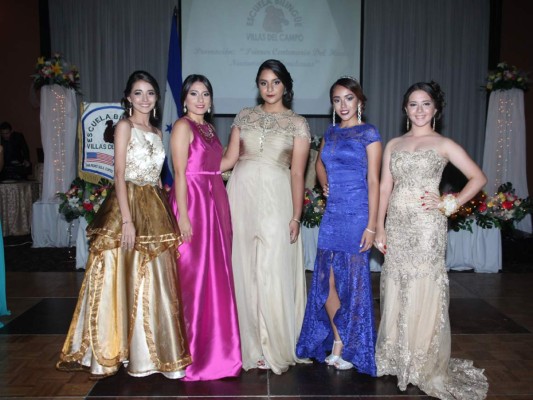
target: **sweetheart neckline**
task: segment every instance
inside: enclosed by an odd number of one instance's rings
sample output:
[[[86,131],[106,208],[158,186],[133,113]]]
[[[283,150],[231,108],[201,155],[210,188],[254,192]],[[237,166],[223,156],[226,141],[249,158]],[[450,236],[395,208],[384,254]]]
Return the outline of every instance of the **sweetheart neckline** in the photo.
[[[427,148],[429,149],[417,149],[413,151],[403,150],[396,150],[392,151],[391,155],[397,153],[406,153],[410,155],[413,155],[419,153],[433,152],[443,159],[447,159],[445,157],[440,154],[437,150],[432,148]]]

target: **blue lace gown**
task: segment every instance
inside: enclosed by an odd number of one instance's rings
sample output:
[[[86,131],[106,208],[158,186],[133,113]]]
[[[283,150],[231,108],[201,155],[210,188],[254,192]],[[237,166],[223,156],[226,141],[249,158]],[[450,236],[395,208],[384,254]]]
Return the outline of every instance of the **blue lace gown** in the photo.
[[[374,322],[373,303],[369,263],[369,252],[359,253],[359,244],[368,221],[368,198],[366,146],[381,139],[377,129],[373,125],[366,124],[348,128],[330,126],[325,135],[325,143],[321,156],[328,175],[329,195],[325,212],[320,226],[317,253],[311,287],[306,308],[303,326],[297,346],[297,356],[302,357],[310,357],[322,362],[331,351],[333,343],[333,331],[325,308],[325,304],[329,293],[329,277],[331,268],[334,274],[336,288],[341,305],[334,318],[338,331],[344,345],[342,353],[343,359],[352,362],[358,372],[376,376],[376,369],[374,353],[376,338]]]

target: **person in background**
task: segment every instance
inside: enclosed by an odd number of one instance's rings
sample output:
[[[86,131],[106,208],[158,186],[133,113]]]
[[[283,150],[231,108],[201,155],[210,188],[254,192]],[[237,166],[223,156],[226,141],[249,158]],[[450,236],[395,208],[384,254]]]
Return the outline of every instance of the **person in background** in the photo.
[[[64,371],[82,370],[90,372],[94,380],[115,374],[121,365],[126,366],[128,374],[138,377],[159,373],[170,379],[185,377],[185,367],[191,363],[185,331],[176,261],[180,236],[175,219],[160,185],[159,177],[165,156],[160,130],[156,127],[160,94],[159,87],[155,79],[146,71],[135,71],[129,76],[122,101],[127,117],[117,123],[114,142],[114,186],[86,231],[90,242],[87,266],[78,301],[57,368]]]
[[[239,376],[242,366],[239,331],[231,259],[232,228],[228,198],[220,171],[223,148],[211,123],[213,108],[213,92],[211,83],[204,75],[190,75],[183,81],[181,99],[185,115],[174,123],[170,141],[174,169],[174,183],[169,200],[177,220],[183,240],[178,261],[184,312],[191,354],[194,361],[186,370],[186,381],[209,380]]]
[[[455,399],[470,400],[485,399],[489,387],[482,370],[474,367],[472,361],[451,358],[451,336],[448,310],[449,304],[449,284],[445,261],[447,233],[447,218],[480,191],[486,182],[486,177],[461,146],[435,131],[436,121],[441,117],[444,105],[444,93],[436,82],[419,82],[409,87],[403,97],[403,109],[407,117],[407,133],[388,142],[384,152],[380,189],[380,200],[374,246],[385,255],[381,275],[381,317],[376,346],[377,375],[397,375],[399,389],[405,391],[408,384],[416,385],[428,395],[445,400]],[[450,162],[467,177],[467,183],[459,193],[440,196],[438,189],[444,168]]]
[[[256,80],[262,102],[259,106],[242,109],[233,122],[229,145],[221,164],[222,171],[234,168],[227,185],[233,225],[233,266],[242,350],[243,367],[246,371],[252,368],[271,369],[275,374],[280,374],[296,363],[309,361],[298,358],[294,352],[300,331],[305,307],[306,289],[302,242],[299,234],[304,192],[304,173],[310,145],[309,127],[306,120],[292,111],[290,105],[293,95],[291,75],[279,60],[266,60],[258,69]]]
[[[362,115],[366,98],[358,81],[354,78],[345,76],[337,80],[330,89],[330,99],[333,109],[333,122],[324,135],[316,165],[318,179],[322,187],[328,187],[328,201],[320,226],[317,251],[311,289],[309,294],[303,326],[297,348],[297,356],[310,357],[341,370],[355,368],[359,372],[376,376],[374,353],[376,336],[374,322],[372,287],[369,264],[369,253],[374,239],[379,198],[379,174],[382,153],[381,138],[375,126],[363,122]],[[337,115],[341,123],[334,123]],[[331,354],[324,357],[330,348]]]
[[[32,172],[32,167],[30,161],[28,146],[22,133],[13,131],[11,124],[8,122],[4,122],[0,124],[0,130],[1,144],[4,149],[4,167],[0,171],[0,180],[25,180]]]

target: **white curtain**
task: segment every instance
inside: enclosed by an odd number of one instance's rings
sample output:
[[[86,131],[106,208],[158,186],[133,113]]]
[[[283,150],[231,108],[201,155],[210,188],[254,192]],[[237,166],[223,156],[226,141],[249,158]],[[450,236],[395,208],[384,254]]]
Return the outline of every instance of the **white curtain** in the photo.
[[[363,65],[362,85],[368,98],[366,113],[369,122],[377,126],[385,142],[405,131],[405,121],[402,111],[402,97],[407,88],[415,82],[435,80],[440,84],[446,95],[447,106],[444,110],[441,133],[461,144],[476,162],[481,165],[483,148],[486,101],[486,93],[481,89],[487,72],[489,39],[489,22],[490,0],[464,0],[373,0],[364,2]]]
[[[488,180],[486,190],[489,195],[496,193],[499,186],[507,182],[511,182],[518,196],[522,198],[528,197],[528,193],[526,169],[526,138],[524,104],[524,92],[520,89],[512,89],[508,90],[498,90],[491,92],[487,116],[483,164],[483,168]],[[529,216],[515,225],[519,230],[530,233],[532,232],[531,217]]]
[[[46,202],[54,200],[57,192],[63,192],[67,191],[76,173],[76,158],[75,151],[77,120],[77,110],[76,95],[74,90],[57,85],[46,85],[41,88],[41,98],[40,113],[41,133],[44,155],[44,163],[43,180],[41,200]]]
[[[49,8],[52,52],[61,52],[67,60],[79,67],[83,100],[87,102],[113,102],[121,99],[128,76],[135,70],[145,70],[152,74],[161,86],[162,95],[164,95],[169,42],[170,22],[174,7],[178,5],[179,0],[118,0],[92,1],[48,0]]]

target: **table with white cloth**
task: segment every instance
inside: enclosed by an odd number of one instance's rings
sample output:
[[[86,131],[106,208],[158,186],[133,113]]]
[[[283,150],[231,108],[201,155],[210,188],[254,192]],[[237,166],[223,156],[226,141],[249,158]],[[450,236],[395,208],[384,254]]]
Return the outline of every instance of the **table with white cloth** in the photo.
[[[88,240],[87,236],[86,231],[88,224],[85,218],[82,217],[79,219],[79,223],[76,236],[76,269],[85,269],[88,257]]]
[[[70,247],[75,245],[76,238],[79,221],[76,219],[70,222],[66,221],[64,216],[59,213],[59,201],[47,201],[39,200],[33,204],[33,210],[31,219],[33,247],[39,248],[42,247]]]
[[[490,273],[497,273],[502,267],[502,258],[501,231],[497,228],[484,229],[473,223],[472,226],[472,232],[461,230],[457,232],[453,231],[448,231],[448,241],[446,255],[446,264],[448,269],[455,270],[459,270],[474,269],[475,272]]]
[[[314,266],[317,250],[318,236],[319,230],[319,226],[313,227],[307,227],[304,225],[302,225],[301,230],[301,235],[303,244],[304,256],[304,266],[305,270],[312,271],[314,270]]]
[[[2,181],[0,184],[0,214],[2,222],[3,236],[17,236],[29,234],[31,230],[32,204],[39,196],[39,186],[38,182],[32,181]]]
[[[472,223],[472,232],[461,230],[457,232],[450,230],[448,236],[446,254],[446,266],[448,270],[473,270],[479,273],[497,273],[502,267],[502,257],[501,234],[500,230],[496,228],[484,229]],[[373,248],[371,253],[370,266],[371,271],[376,272],[381,271],[381,266],[383,262],[383,257],[377,249]]]

